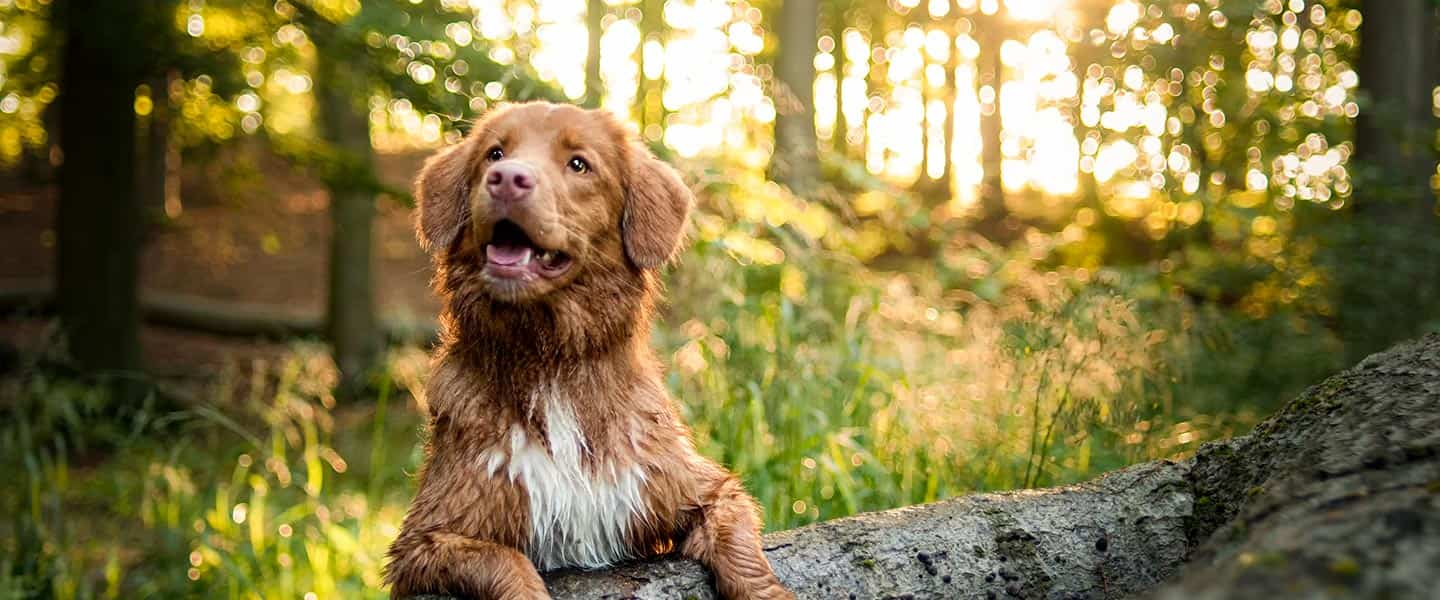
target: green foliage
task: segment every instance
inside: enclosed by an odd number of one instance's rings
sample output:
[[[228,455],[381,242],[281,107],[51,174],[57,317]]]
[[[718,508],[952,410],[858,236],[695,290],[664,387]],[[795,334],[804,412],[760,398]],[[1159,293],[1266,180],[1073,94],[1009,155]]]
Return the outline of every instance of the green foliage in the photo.
[[[0,7],[0,31],[11,44],[11,51],[0,57],[0,98],[7,98],[14,102],[14,107],[0,112],[0,166],[13,168],[25,152],[33,154],[46,143],[50,135],[41,121],[46,109],[58,96],[55,82],[59,72],[55,38],[48,4],[33,1],[9,3]]]
[[[90,409],[101,392],[36,374],[7,383],[17,402],[8,408],[0,442],[5,470],[18,476],[17,486],[0,497],[6,543],[0,546],[0,598],[218,597],[233,598],[301,597],[312,591],[321,597],[381,597],[379,576],[384,547],[395,536],[408,498],[407,479],[418,463],[415,414],[391,412],[393,382],[385,380],[373,406],[358,412],[336,413],[330,390],[336,375],[318,347],[301,345],[282,364],[257,365],[247,380],[232,370],[215,385],[209,402],[175,414],[128,416],[123,425]],[[96,469],[98,457],[84,449],[104,440],[111,452]]]
[[[563,94],[543,81],[526,65],[503,65],[490,58],[485,42],[460,43],[447,36],[446,26],[472,16],[469,11],[438,0],[369,0],[365,2],[348,3],[303,0],[289,4],[297,17],[317,36],[322,51],[349,58],[357,68],[367,71],[378,91],[385,96],[408,99],[419,111],[448,116],[453,121],[461,121],[461,115],[482,111],[486,104],[472,101],[483,96],[483,84],[493,82],[501,83],[505,98],[517,100],[535,99],[564,100]],[[423,69],[428,69],[429,76],[418,76]]]

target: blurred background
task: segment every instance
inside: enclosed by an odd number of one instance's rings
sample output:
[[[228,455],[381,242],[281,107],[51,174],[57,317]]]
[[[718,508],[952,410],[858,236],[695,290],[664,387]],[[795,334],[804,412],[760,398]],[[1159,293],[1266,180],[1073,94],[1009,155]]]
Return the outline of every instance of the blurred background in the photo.
[[[1205,441],[1242,433],[1303,388],[1393,342],[1440,328],[1440,216],[1436,201],[1440,63],[1440,2],[1424,0],[565,0],[0,0],[0,473],[0,598],[379,598],[383,551],[398,530],[419,461],[427,358],[438,305],[428,289],[429,263],[412,239],[410,183],[425,155],[460,138],[477,117],[500,102],[550,98],[613,110],[683,173],[699,197],[687,252],[667,275],[669,300],[653,335],[700,450],[739,471],[775,529],[966,493],[1073,483],[1137,461],[1187,456]]]

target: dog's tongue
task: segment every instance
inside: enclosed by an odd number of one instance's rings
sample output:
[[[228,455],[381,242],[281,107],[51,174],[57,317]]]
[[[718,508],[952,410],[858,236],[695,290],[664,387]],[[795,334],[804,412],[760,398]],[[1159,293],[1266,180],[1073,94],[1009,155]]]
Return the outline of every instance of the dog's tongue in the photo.
[[[504,245],[492,243],[486,246],[486,257],[489,262],[500,265],[511,266],[527,262],[531,256],[533,248],[526,245]]]

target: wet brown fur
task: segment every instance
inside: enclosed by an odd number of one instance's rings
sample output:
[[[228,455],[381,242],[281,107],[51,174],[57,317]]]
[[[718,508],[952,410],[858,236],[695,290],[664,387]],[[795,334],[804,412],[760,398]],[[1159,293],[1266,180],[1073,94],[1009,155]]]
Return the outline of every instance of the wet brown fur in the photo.
[[[511,427],[522,427],[529,439],[546,440],[544,407],[533,401],[539,385],[556,386],[570,404],[588,447],[582,465],[640,465],[646,478],[641,494],[648,511],[630,524],[628,543],[638,557],[678,550],[713,570],[720,594],[727,598],[788,598],[761,550],[759,508],[734,475],[694,451],[689,434],[663,384],[661,367],[648,345],[652,308],[659,290],[656,269],[674,257],[692,197],[675,172],[634,141],[622,124],[605,113],[542,103],[502,107],[480,122],[463,142],[432,157],[419,175],[417,236],[436,264],[435,290],[442,300],[441,337],[427,389],[429,436],[417,494],[389,554],[386,577],[394,598],[434,592],[482,598],[547,598],[544,584],[525,554],[529,531],[527,490],[501,473],[491,476],[478,466],[481,454],[503,444]],[[486,152],[497,144],[535,169],[540,185],[523,215],[512,214],[537,244],[567,252],[576,262],[564,276],[521,291],[492,283],[482,275],[483,249],[495,208],[481,182],[488,164]],[[593,166],[589,173],[566,172],[566,163],[578,153]]]

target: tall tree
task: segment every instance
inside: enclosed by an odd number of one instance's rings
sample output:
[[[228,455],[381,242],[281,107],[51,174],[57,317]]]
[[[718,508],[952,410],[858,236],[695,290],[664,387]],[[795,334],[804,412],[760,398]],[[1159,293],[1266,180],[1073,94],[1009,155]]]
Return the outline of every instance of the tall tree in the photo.
[[[635,100],[635,119],[647,142],[658,140],[653,134],[663,127],[665,116],[664,104],[662,100],[664,88],[664,57],[647,56],[646,45],[653,42],[664,44],[666,27],[663,16],[664,0],[640,0],[641,18],[638,25],[641,38],[636,50],[636,62],[639,67]]]
[[[832,128],[831,147],[838,157],[849,157],[850,147],[847,137],[850,126],[846,120],[843,89],[847,70],[848,59],[846,55],[845,34],[848,21],[846,13],[849,7],[848,0],[832,0],[827,3],[830,21],[828,24],[834,37],[834,46],[833,55],[835,60],[833,70],[835,74],[833,92],[835,99],[835,111]]]
[[[1004,191],[1001,178],[1002,173],[1003,155],[1001,148],[1003,125],[1000,107],[1000,92],[1004,79],[1004,69],[1000,51],[1005,38],[1004,6],[998,2],[994,13],[987,15],[977,15],[977,40],[979,44],[977,71],[979,85],[989,85],[993,92],[993,98],[988,107],[982,104],[980,116],[980,130],[982,149],[981,159],[983,176],[980,188],[980,202],[984,219],[997,220],[1003,216],[1005,211]]]
[[[65,0],[57,8],[65,33],[59,104],[60,147],[63,154],[57,215],[56,298],[68,351],[81,369],[93,372],[136,371],[140,369],[138,279],[142,211],[135,185],[136,125],[134,90],[144,69],[142,23],[147,11],[135,3],[106,0]]]
[[[310,30],[316,44],[315,88],[322,140],[327,144],[331,167],[325,178],[330,198],[331,232],[327,328],[337,366],[341,370],[341,395],[351,395],[362,387],[378,356],[382,341],[376,313],[372,277],[372,223],[375,211],[375,188],[368,184],[373,177],[373,161],[368,104],[370,92],[364,71],[350,68],[345,58],[358,51],[337,24],[315,18]]]
[[[934,26],[941,26],[947,41],[947,48],[942,61],[936,63],[944,68],[944,77],[938,90],[932,88],[927,78],[922,73],[922,85],[927,114],[930,102],[938,99],[946,109],[938,138],[933,136],[929,122],[925,123],[922,136],[923,156],[921,175],[916,184],[916,188],[932,205],[950,199],[954,189],[953,151],[955,134],[955,104],[958,97],[957,81],[955,74],[961,63],[955,43],[959,33],[957,29],[961,19],[952,16],[958,13],[959,8],[955,0],[947,0],[948,5],[944,14],[949,18],[939,18],[931,12],[930,0],[923,0],[916,9],[918,23],[928,31]],[[931,177],[928,170],[929,158],[934,145],[941,145],[942,171],[938,176]]]
[[[1430,0],[1366,0],[1362,5],[1361,45],[1358,66],[1363,111],[1356,122],[1356,160],[1360,174],[1357,180],[1351,243],[1347,245],[1349,266],[1342,274],[1339,314],[1343,339],[1352,358],[1375,352],[1396,338],[1411,335],[1428,319],[1440,318],[1440,227],[1430,179],[1435,173],[1435,129],[1433,95],[1440,69],[1435,68],[1436,11]]]
[[[1408,221],[1418,212],[1429,213],[1432,196],[1429,180],[1434,171],[1434,128],[1432,91],[1437,83],[1432,69],[1434,33],[1433,8],[1428,0],[1368,0],[1364,5],[1359,63],[1360,86],[1367,105],[1356,121],[1356,157],[1365,166],[1385,172],[1382,182],[1390,198],[1369,198],[1355,209],[1369,217],[1395,221]]]
[[[1099,183],[1096,177],[1092,156],[1089,170],[1083,167],[1085,156],[1083,150],[1086,140],[1092,132],[1099,132],[1099,127],[1088,127],[1084,125],[1082,115],[1089,69],[1093,65],[1098,66],[1107,54],[1099,41],[1092,38],[1092,32],[1103,31],[1104,17],[1114,2],[1108,0],[1081,0],[1071,7],[1074,12],[1069,47],[1071,73],[1076,83],[1076,90],[1069,107],[1070,119],[1077,145],[1081,149],[1080,158],[1082,164],[1077,164],[1076,174],[1081,206],[1091,208],[1096,215],[1105,215],[1101,203]]]
[[[603,20],[606,10],[604,0],[586,0],[586,15],[585,19],[588,37],[587,50],[585,66],[585,84],[586,90],[585,105],[592,108],[599,107],[603,98],[603,83],[601,77],[601,55],[600,44],[603,33]]]
[[[171,81],[178,76],[173,72],[152,73],[147,79],[151,108],[143,130],[144,140],[138,187],[144,218],[152,222],[166,215],[166,204],[171,186],[171,175],[175,170],[174,160],[179,154],[173,151],[172,138],[172,125],[173,119],[170,89]]]
[[[781,4],[777,27],[779,43],[776,54],[774,99],[776,104],[775,145],[770,168],[772,177],[799,195],[805,196],[813,192],[818,182],[819,172],[814,103],[815,58],[818,30],[819,0],[791,0]]]
[[[947,32],[948,48],[942,97],[945,107],[945,115],[943,127],[944,159],[942,173],[935,183],[941,198],[948,200],[952,197],[956,186],[955,177],[956,173],[954,155],[956,120],[956,104],[959,97],[956,74],[961,65],[961,55],[955,43],[959,32],[954,28],[959,22],[958,16],[959,6],[955,0],[948,0],[949,7],[947,13],[952,27]]]

